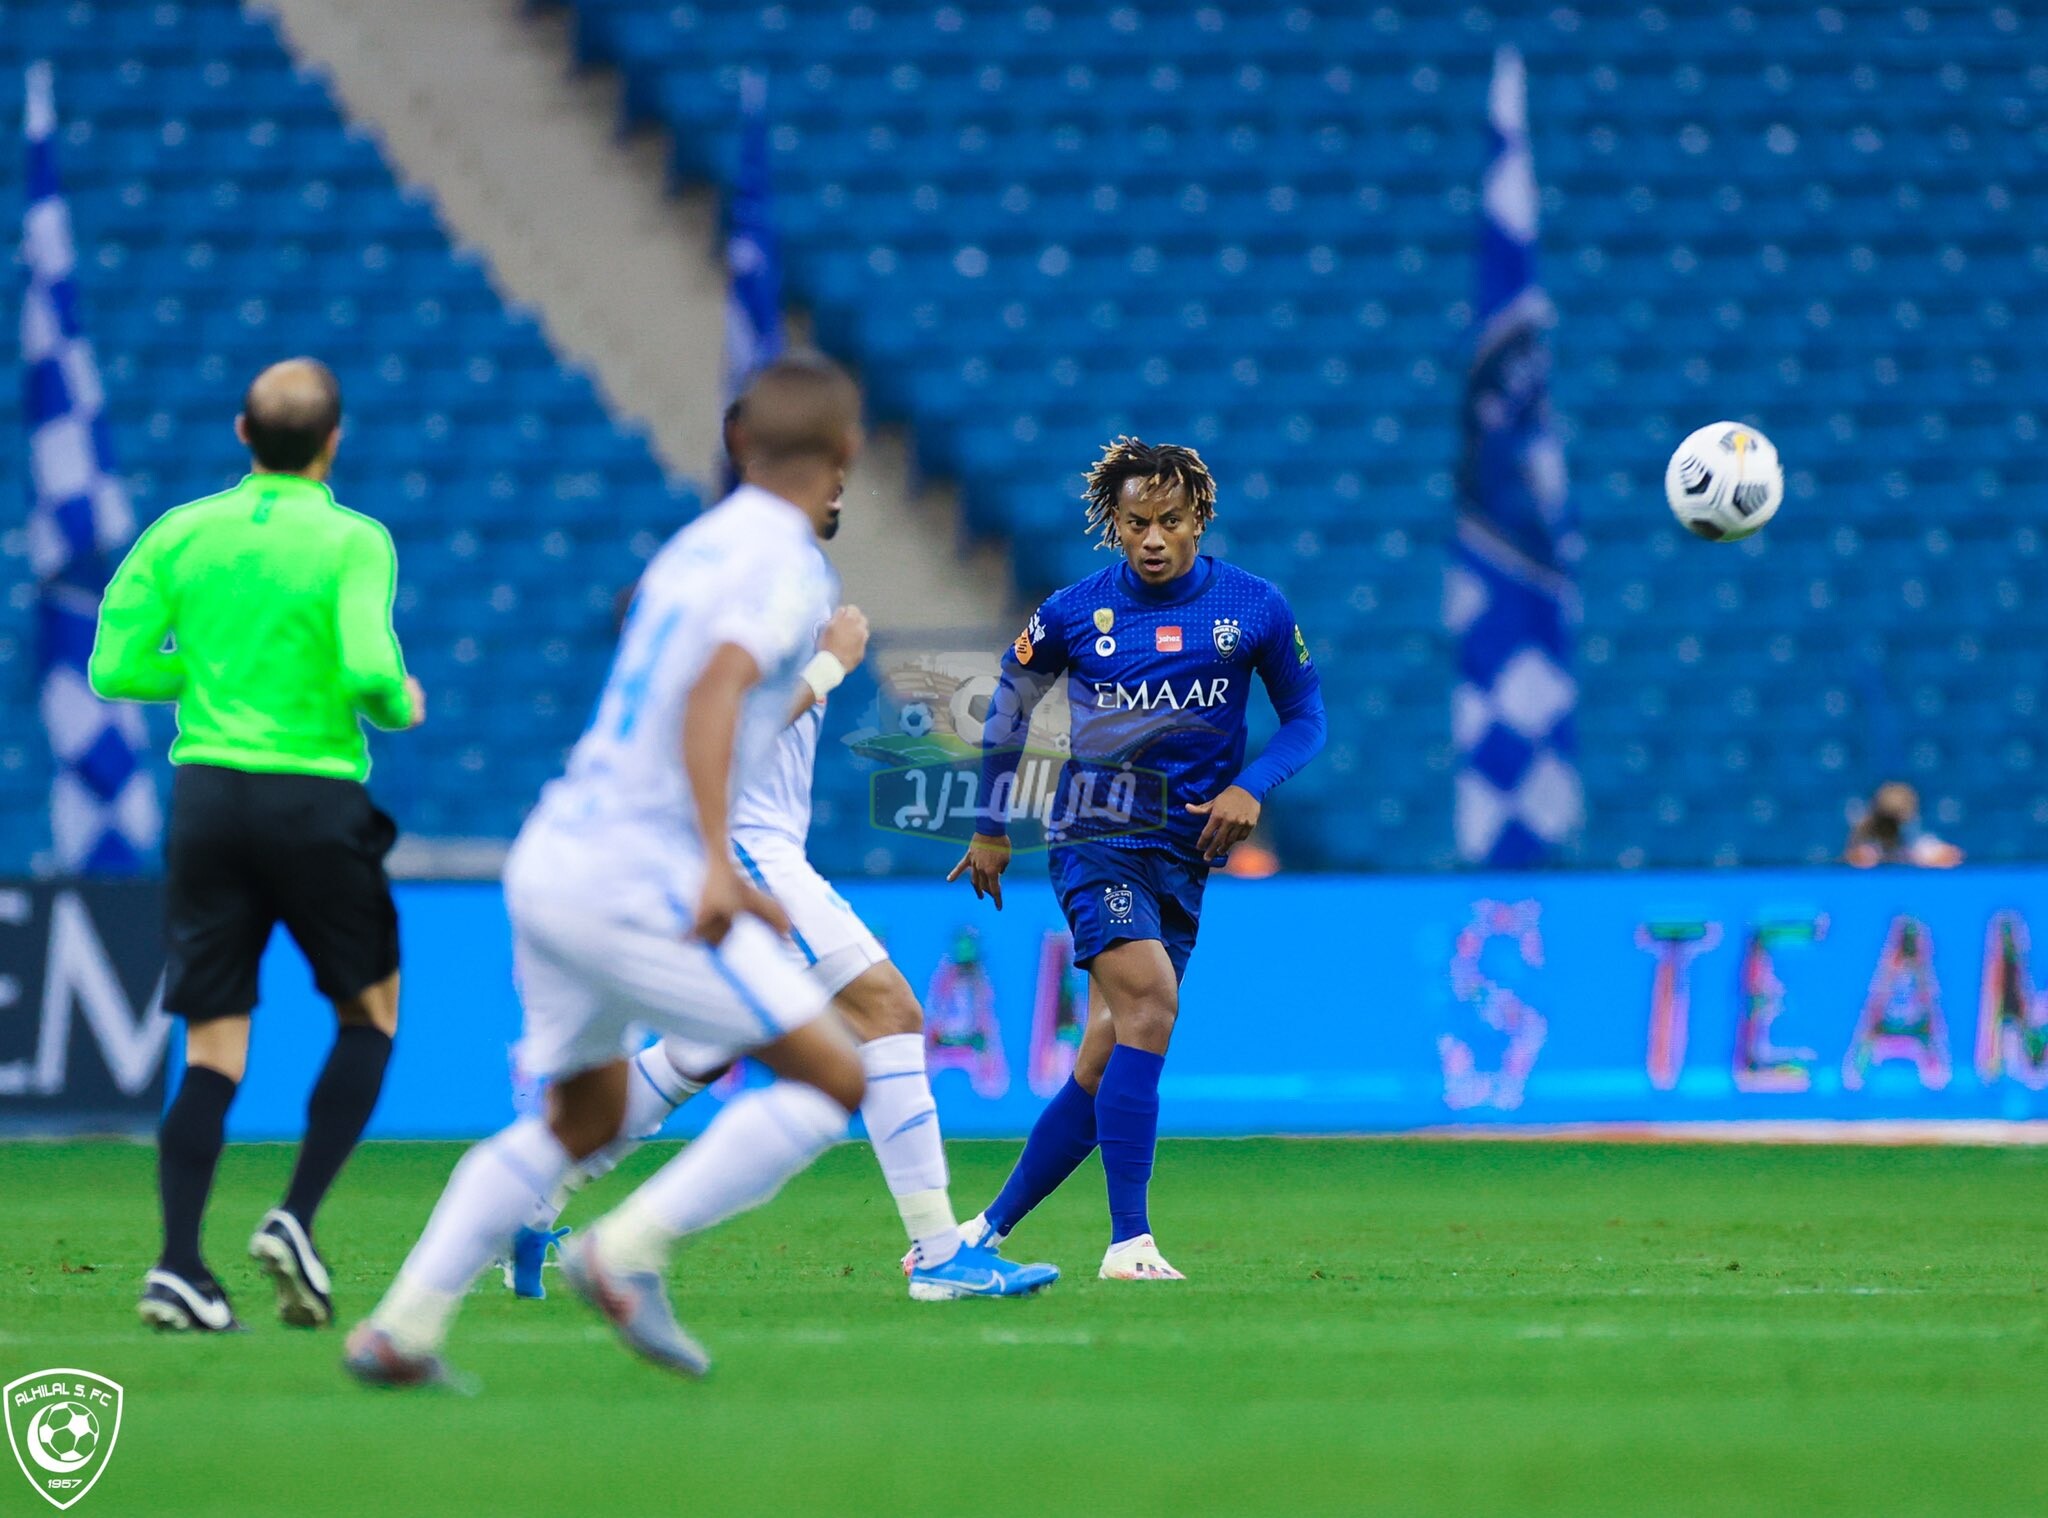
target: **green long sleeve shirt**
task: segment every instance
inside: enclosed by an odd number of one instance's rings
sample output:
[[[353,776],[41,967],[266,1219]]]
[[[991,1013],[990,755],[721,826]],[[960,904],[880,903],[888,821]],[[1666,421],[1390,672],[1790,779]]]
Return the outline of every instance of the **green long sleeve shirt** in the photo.
[[[406,727],[413,717],[401,650],[391,621],[397,554],[382,524],[338,505],[327,486],[295,475],[263,473],[249,475],[231,490],[171,509],[138,539],[104,592],[88,675],[93,689],[105,699],[176,702],[179,733],[169,753],[173,762],[362,779],[370,767],[360,716],[387,730]]]

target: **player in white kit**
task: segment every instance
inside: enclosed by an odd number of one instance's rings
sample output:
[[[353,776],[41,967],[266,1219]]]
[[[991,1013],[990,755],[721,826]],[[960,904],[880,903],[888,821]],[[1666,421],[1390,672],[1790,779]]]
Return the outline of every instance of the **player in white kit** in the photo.
[[[730,802],[761,774],[789,714],[799,672],[814,654],[815,608],[832,600],[834,580],[817,543],[860,442],[859,393],[843,371],[821,360],[785,359],[764,370],[749,389],[745,486],[674,537],[648,566],[593,722],[516,840],[504,872],[524,1021],[522,1063],[549,1083],[547,1117],[520,1120],[465,1155],[390,1291],[347,1341],[346,1369],[369,1384],[414,1385],[444,1377],[438,1352],[464,1293],[539,1203],[621,1130],[630,1073],[624,1052],[635,1027],[653,1028],[728,1059],[750,1052],[781,1079],[726,1106],[702,1137],[561,1252],[565,1277],[637,1353],[675,1371],[701,1375],[709,1358],[673,1319],[663,1278],[675,1242],[765,1200],[845,1132],[866,1091],[860,1061],[820,987],[786,958],[781,910],[738,872],[729,843]]]
[[[814,609],[819,651],[806,667],[770,761],[738,799],[732,818],[732,851],[744,874],[788,913],[792,954],[835,1005],[857,1040],[868,1088],[861,1115],[912,1245],[905,1266],[911,1298],[923,1301],[1032,1294],[1059,1279],[1051,1264],[1009,1262],[991,1250],[964,1245],[950,1201],[947,1165],[926,1067],[922,1011],[910,986],[867,925],[806,859],[813,779],[827,696],[866,655],[867,620],[856,608],[842,607],[828,618],[826,601]],[[672,1034],[634,1057],[621,1138],[591,1157],[539,1208],[515,1237],[506,1275],[520,1296],[544,1297],[540,1269],[548,1246],[568,1231],[553,1227],[573,1187],[604,1173],[661,1127],[675,1107],[705,1087],[725,1061],[720,1052]],[[735,459],[745,455],[744,423],[736,406],[727,416],[727,450]],[[828,540],[837,530],[836,515],[820,532]]]

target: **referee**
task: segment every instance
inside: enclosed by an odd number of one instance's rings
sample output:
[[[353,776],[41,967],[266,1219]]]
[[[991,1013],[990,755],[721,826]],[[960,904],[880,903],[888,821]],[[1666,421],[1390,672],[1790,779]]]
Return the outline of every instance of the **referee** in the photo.
[[[235,432],[252,456],[251,472],[233,489],[170,510],[141,536],[105,590],[88,675],[102,698],[177,703],[176,774],[166,846],[166,1010],[186,1020],[186,1072],[158,1132],[163,1249],[138,1305],[143,1322],[165,1329],[224,1333],[242,1327],[200,1252],[200,1225],[223,1141],[225,1118],[244,1072],[261,955],[276,923],[284,923],[338,1017],[337,1039],[308,1103],[306,1132],[286,1197],[263,1218],[248,1247],[275,1284],[284,1322],[313,1328],[332,1321],[329,1275],[313,1243],[313,1216],[362,1133],[379,1095],[397,1022],[399,949],[396,913],[383,863],[397,830],[364,789],[369,763],[361,716],[383,729],[409,729],[424,718],[423,691],[406,673],[391,619],[396,573],[395,547],[382,524],[339,506],[326,483],[340,439],[340,387],[326,366],[302,357],[268,367],[248,388]]]

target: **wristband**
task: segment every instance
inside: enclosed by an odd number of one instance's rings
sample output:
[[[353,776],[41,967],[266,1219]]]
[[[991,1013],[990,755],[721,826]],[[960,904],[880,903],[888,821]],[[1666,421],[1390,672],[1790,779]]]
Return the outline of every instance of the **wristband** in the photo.
[[[846,679],[848,670],[839,658],[828,651],[819,651],[803,669],[801,678],[821,701]]]

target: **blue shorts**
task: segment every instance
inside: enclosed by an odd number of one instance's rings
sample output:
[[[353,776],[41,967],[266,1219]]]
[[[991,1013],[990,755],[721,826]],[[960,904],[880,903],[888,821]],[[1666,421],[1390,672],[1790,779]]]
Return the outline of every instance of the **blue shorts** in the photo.
[[[1210,867],[1166,849],[1118,847],[1103,843],[1080,841],[1055,846],[1049,853],[1050,878],[1072,933],[1074,963],[1084,967],[1097,955],[1120,942],[1155,939],[1164,945],[1178,979],[1183,976],[1198,934],[1200,906]]]

